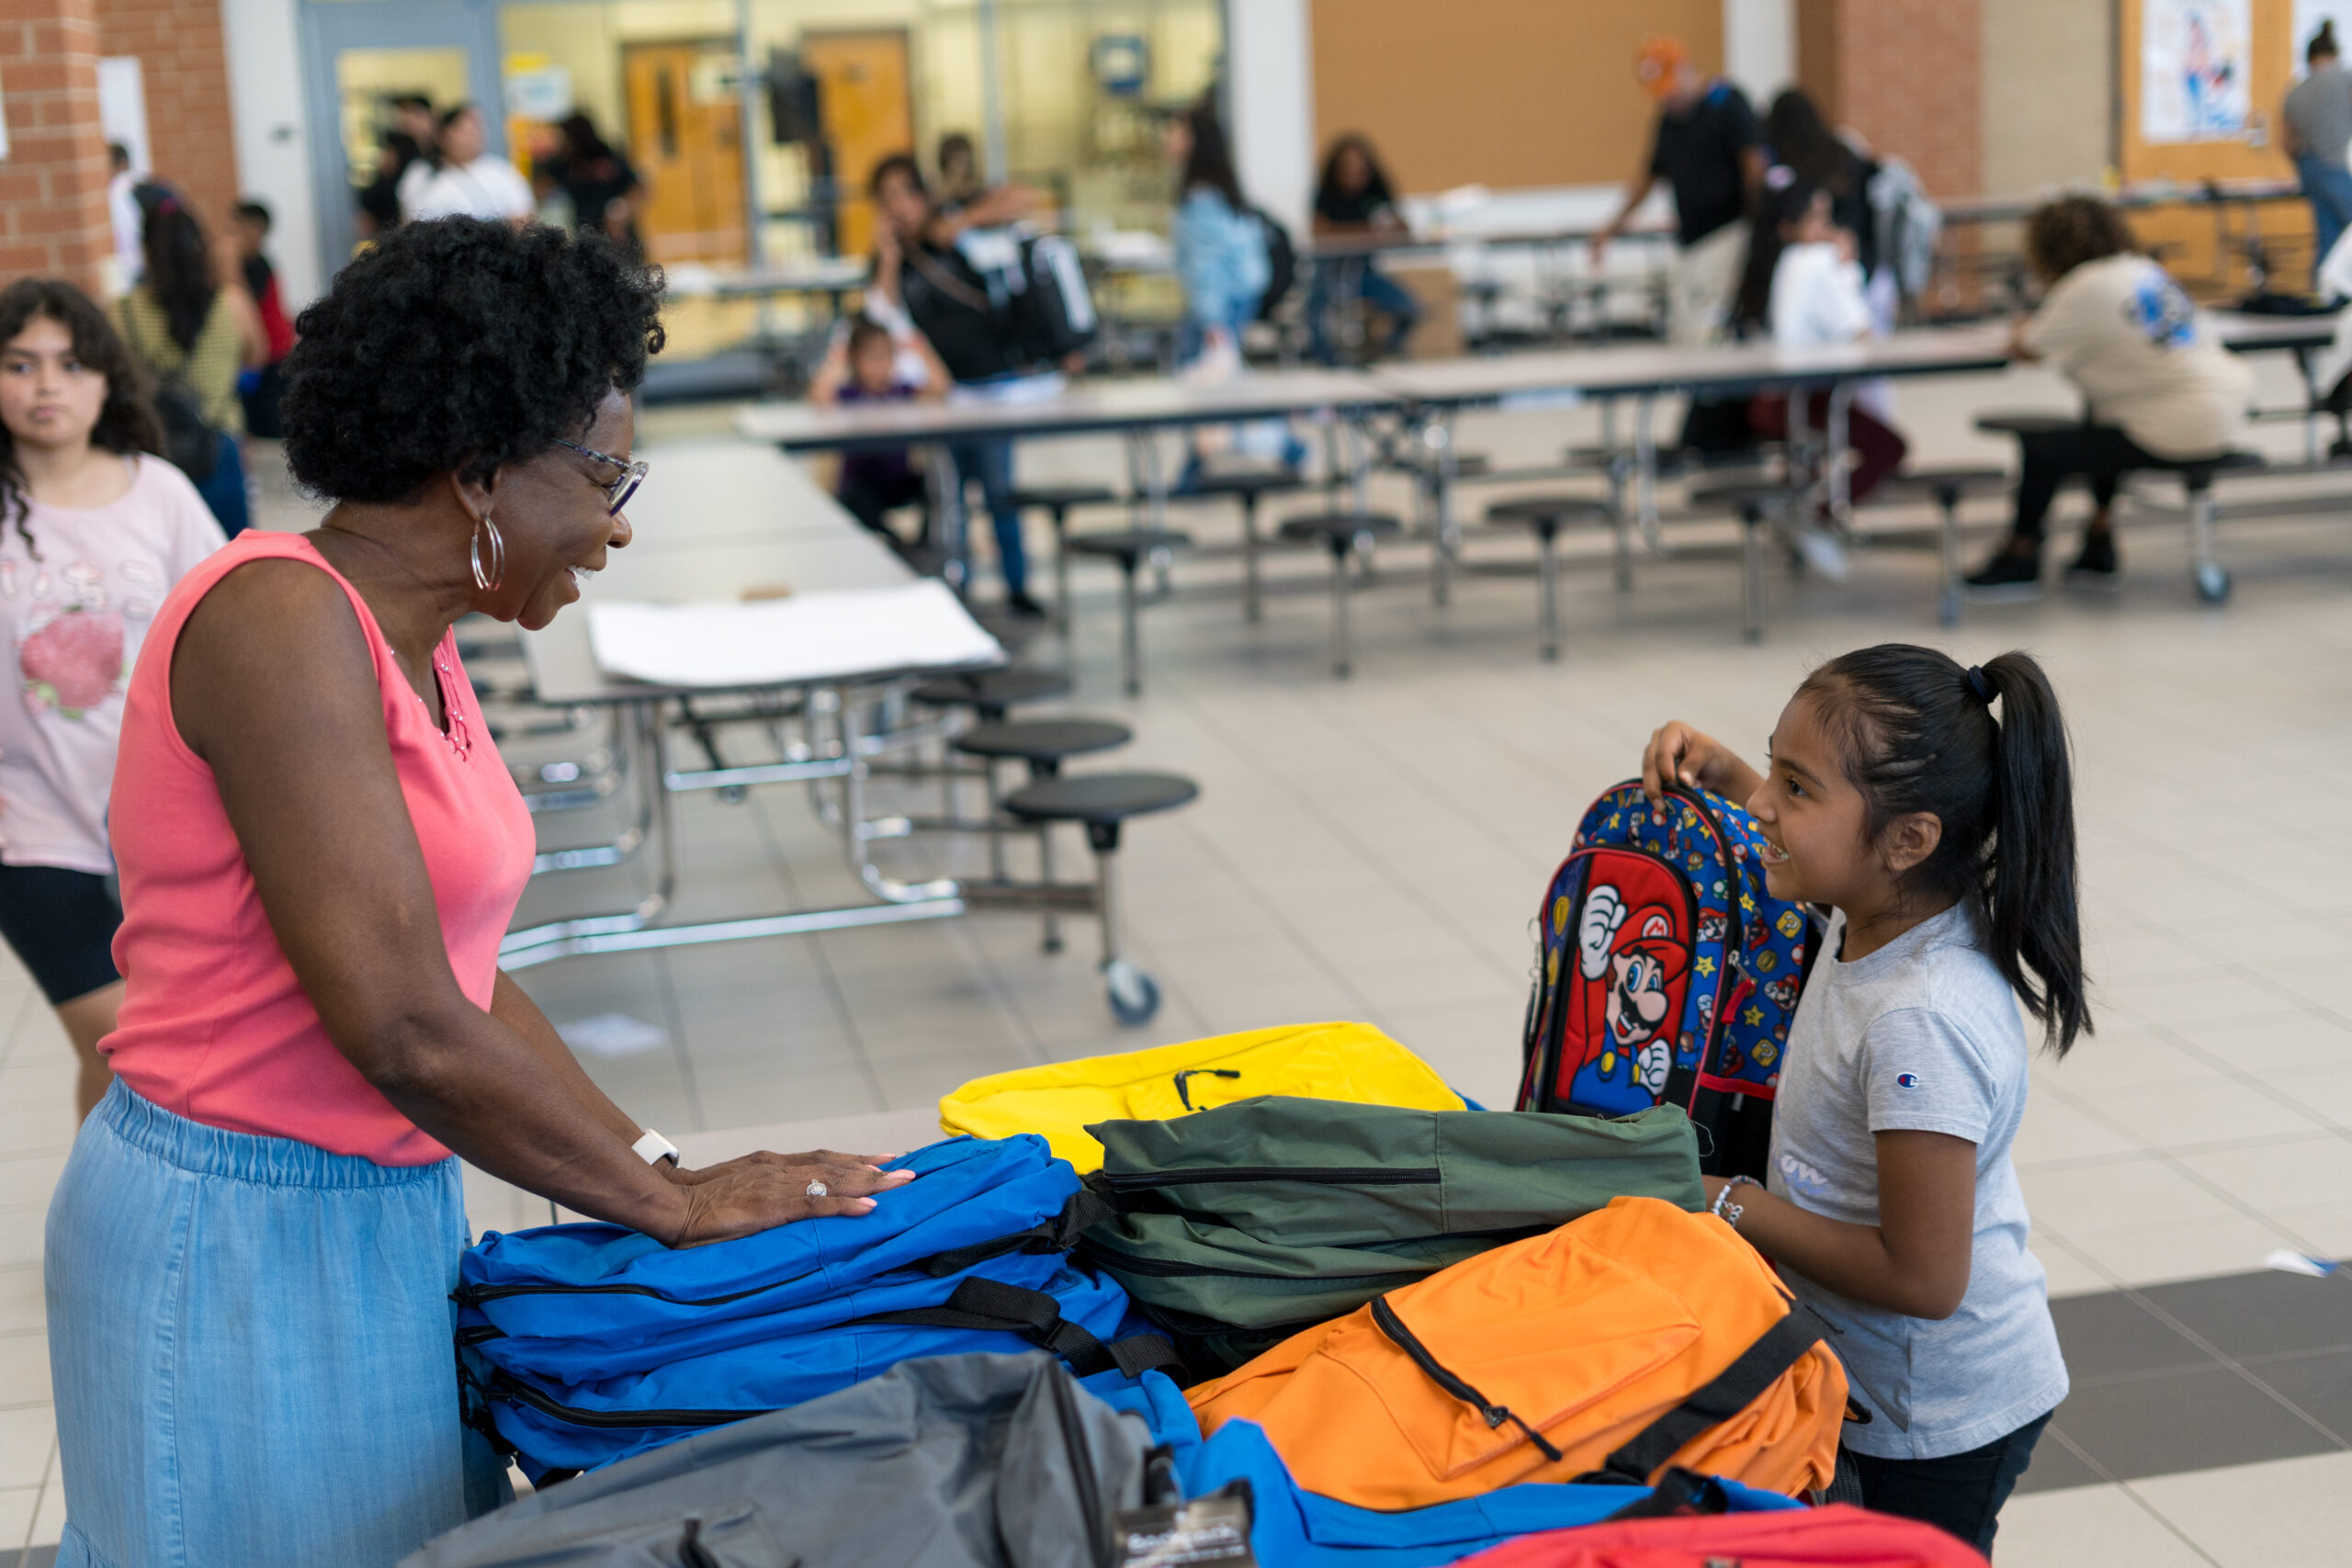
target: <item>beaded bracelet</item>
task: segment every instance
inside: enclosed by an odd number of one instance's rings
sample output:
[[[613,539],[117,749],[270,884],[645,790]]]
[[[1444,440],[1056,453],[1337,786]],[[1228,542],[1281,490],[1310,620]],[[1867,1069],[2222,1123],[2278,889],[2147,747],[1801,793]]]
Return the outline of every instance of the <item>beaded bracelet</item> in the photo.
[[[1709,1212],[1736,1230],[1744,1212],[1743,1204],[1729,1201],[1733,1193],[1742,1185],[1759,1185],[1751,1178],[1742,1175],[1731,1177],[1720,1190]]]

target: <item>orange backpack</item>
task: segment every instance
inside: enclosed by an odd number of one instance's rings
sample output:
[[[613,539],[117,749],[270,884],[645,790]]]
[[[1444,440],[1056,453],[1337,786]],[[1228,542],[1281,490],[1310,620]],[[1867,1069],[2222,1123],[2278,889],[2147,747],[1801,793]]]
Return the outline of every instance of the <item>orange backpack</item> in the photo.
[[[1233,1416],[1258,1423],[1303,1489],[1370,1509],[1398,1510],[1453,1500],[1524,1482],[1565,1482],[1593,1473],[1646,1483],[1669,1463],[1789,1495],[1826,1487],[1833,1477],[1848,1381],[1813,1314],[1795,1305],[1764,1260],[1722,1220],[1651,1198],[1624,1198],[1549,1233],[1499,1247],[1388,1293],[1349,1315],[1298,1334],[1223,1379],[1191,1389],[1187,1397],[1205,1434]]]

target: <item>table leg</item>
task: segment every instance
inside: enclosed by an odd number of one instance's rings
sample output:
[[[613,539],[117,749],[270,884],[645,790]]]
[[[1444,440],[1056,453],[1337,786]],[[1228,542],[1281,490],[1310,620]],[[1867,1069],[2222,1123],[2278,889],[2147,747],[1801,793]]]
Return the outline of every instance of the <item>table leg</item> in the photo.
[[[1646,546],[1654,551],[1659,547],[1660,536],[1657,494],[1657,457],[1653,425],[1657,394],[1645,392],[1636,399],[1634,423],[1634,451],[1636,468],[1636,492],[1639,521]]]
[[[1453,510],[1453,491],[1458,474],[1458,456],[1452,435],[1450,419],[1443,415],[1435,416],[1425,429],[1424,443],[1432,448],[1433,467],[1431,484],[1434,537],[1432,589],[1434,604],[1442,606],[1449,603],[1451,571],[1460,547],[1461,535]]]
[[[947,448],[936,446],[927,448],[926,470],[933,504],[938,545],[944,554],[943,577],[960,596],[970,582],[967,510],[961,476]]]
[[[1850,411],[1855,383],[1841,380],[1831,387],[1826,411],[1824,447],[1825,474],[1827,481],[1827,501],[1832,518],[1841,528],[1851,529],[1850,482],[1846,462]]]

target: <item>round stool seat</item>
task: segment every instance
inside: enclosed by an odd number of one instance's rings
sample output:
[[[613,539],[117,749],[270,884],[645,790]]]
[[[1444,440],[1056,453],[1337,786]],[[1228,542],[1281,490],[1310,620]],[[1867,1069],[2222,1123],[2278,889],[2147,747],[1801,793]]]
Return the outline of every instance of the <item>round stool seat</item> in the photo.
[[[1070,675],[1064,671],[1029,668],[1009,668],[931,680],[916,686],[910,694],[914,703],[932,707],[967,706],[999,711],[1022,703],[1043,700],[1066,694],[1073,688]]]
[[[1254,498],[1267,494],[1304,488],[1307,481],[1296,473],[1287,470],[1266,469],[1213,472],[1198,475],[1183,491],[1170,494],[1170,498],[1238,496]]]
[[[1117,560],[1129,569],[1157,549],[1186,547],[1193,543],[1189,535],[1176,530],[1144,527],[1125,530],[1073,535],[1067,539],[1066,547],[1073,554]]]
[[[2008,488],[2012,477],[2007,469],[1990,466],[1951,466],[1911,468],[1889,476],[1881,483],[1880,493],[1926,494],[1984,492]]]
[[[2098,427],[2080,416],[2043,411],[2024,411],[1979,415],[1973,422],[1975,430],[1987,434],[2021,435],[2050,434]]]
[[[2194,478],[2208,478],[2216,471],[2264,467],[2267,461],[2261,453],[2245,450],[2231,450],[2215,456],[2187,459],[2164,460],[2151,466],[2167,471],[2178,471]]]
[[[1063,511],[1079,506],[1114,503],[1121,498],[1114,490],[1099,485],[1073,484],[1024,487],[1014,491],[1010,499],[1016,507]]]
[[[1555,527],[1573,521],[1608,521],[1614,515],[1607,502],[1584,495],[1555,495],[1515,498],[1492,504],[1487,512],[1487,521],[1497,525]]]
[[[971,755],[999,759],[1018,759],[1035,764],[1051,764],[1071,756],[1110,750],[1126,744],[1133,737],[1128,726],[1112,721],[1080,718],[1056,718],[1000,723],[979,726],[957,735],[953,743],[956,750]]]
[[[1453,477],[1457,479],[1473,479],[1485,477],[1494,470],[1491,458],[1487,454],[1456,452],[1453,458]],[[1442,459],[1434,453],[1426,453],[1401,466],[1411,471],[1420,473],[1432,479],[1442,472]]]
[[[1282,520],[1277,528],[1278,536],[1290,541],[1323,541],[1338,547],[1367,533],[1376,538],[1394,536],[1401,532],[1401,522],[1392,514],[1367,513],[1335,513],[1304,515]]]
[[[1793,493],[1796,488],[1785,482],[1747,479],[1720,480],[1692,487],[1689,494],[1690,503],[1697,507],[1714,507],[1737,511],[1781,500]]]
[[[1181,775],[1138,772],[1079,774],[1040,781],[1011,794],[1002,803],[1008,813],[1034,821],[1080,821],[1091,827],[1114,826],[1130,818],[1173,809],[1193,801],[1199,793],[1195,782]]]

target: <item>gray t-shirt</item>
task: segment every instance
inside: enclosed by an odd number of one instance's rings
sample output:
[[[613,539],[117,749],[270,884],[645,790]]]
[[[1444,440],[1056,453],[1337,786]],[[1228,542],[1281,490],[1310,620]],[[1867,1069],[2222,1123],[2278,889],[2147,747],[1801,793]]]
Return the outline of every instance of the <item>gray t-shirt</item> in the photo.
[[[2352,143],[2352,78],[2339,62],[2314,69],[2285,96],[2281,113],[2304,154],[2315,156],[2339,167],[2346,165],[2347,143]]]
[[[1848,1369],[1854,1396],[1872,1419],[1847,1424],[1843,1441],[1858,1452],[1894,1459],[1935,1459],[1981,1447],[2056,1407],[2070,1386],[2047,1303],[2045,1272],[2027,1247],[2030,1221],[2009,1153],[2027,1103],[2029,1051],[2014,994],[1981,944],[1982,915],[1965,901],[1852,964],[1839,962],[1844,917],[1834,917],[1790,1031],[1775,1107],[1768,1188],[1805,1210],[1854,1224],[1879,1223],[1875,1133],[1900,1130],[1934,1131],[1977,1145],[1975,1225],[1969,1282],[1958,1312],[1941,1322],[1917,1318],[1847,1301],[1783,1267],[1788,1284],[1838,1329],[1829,1340]]]

